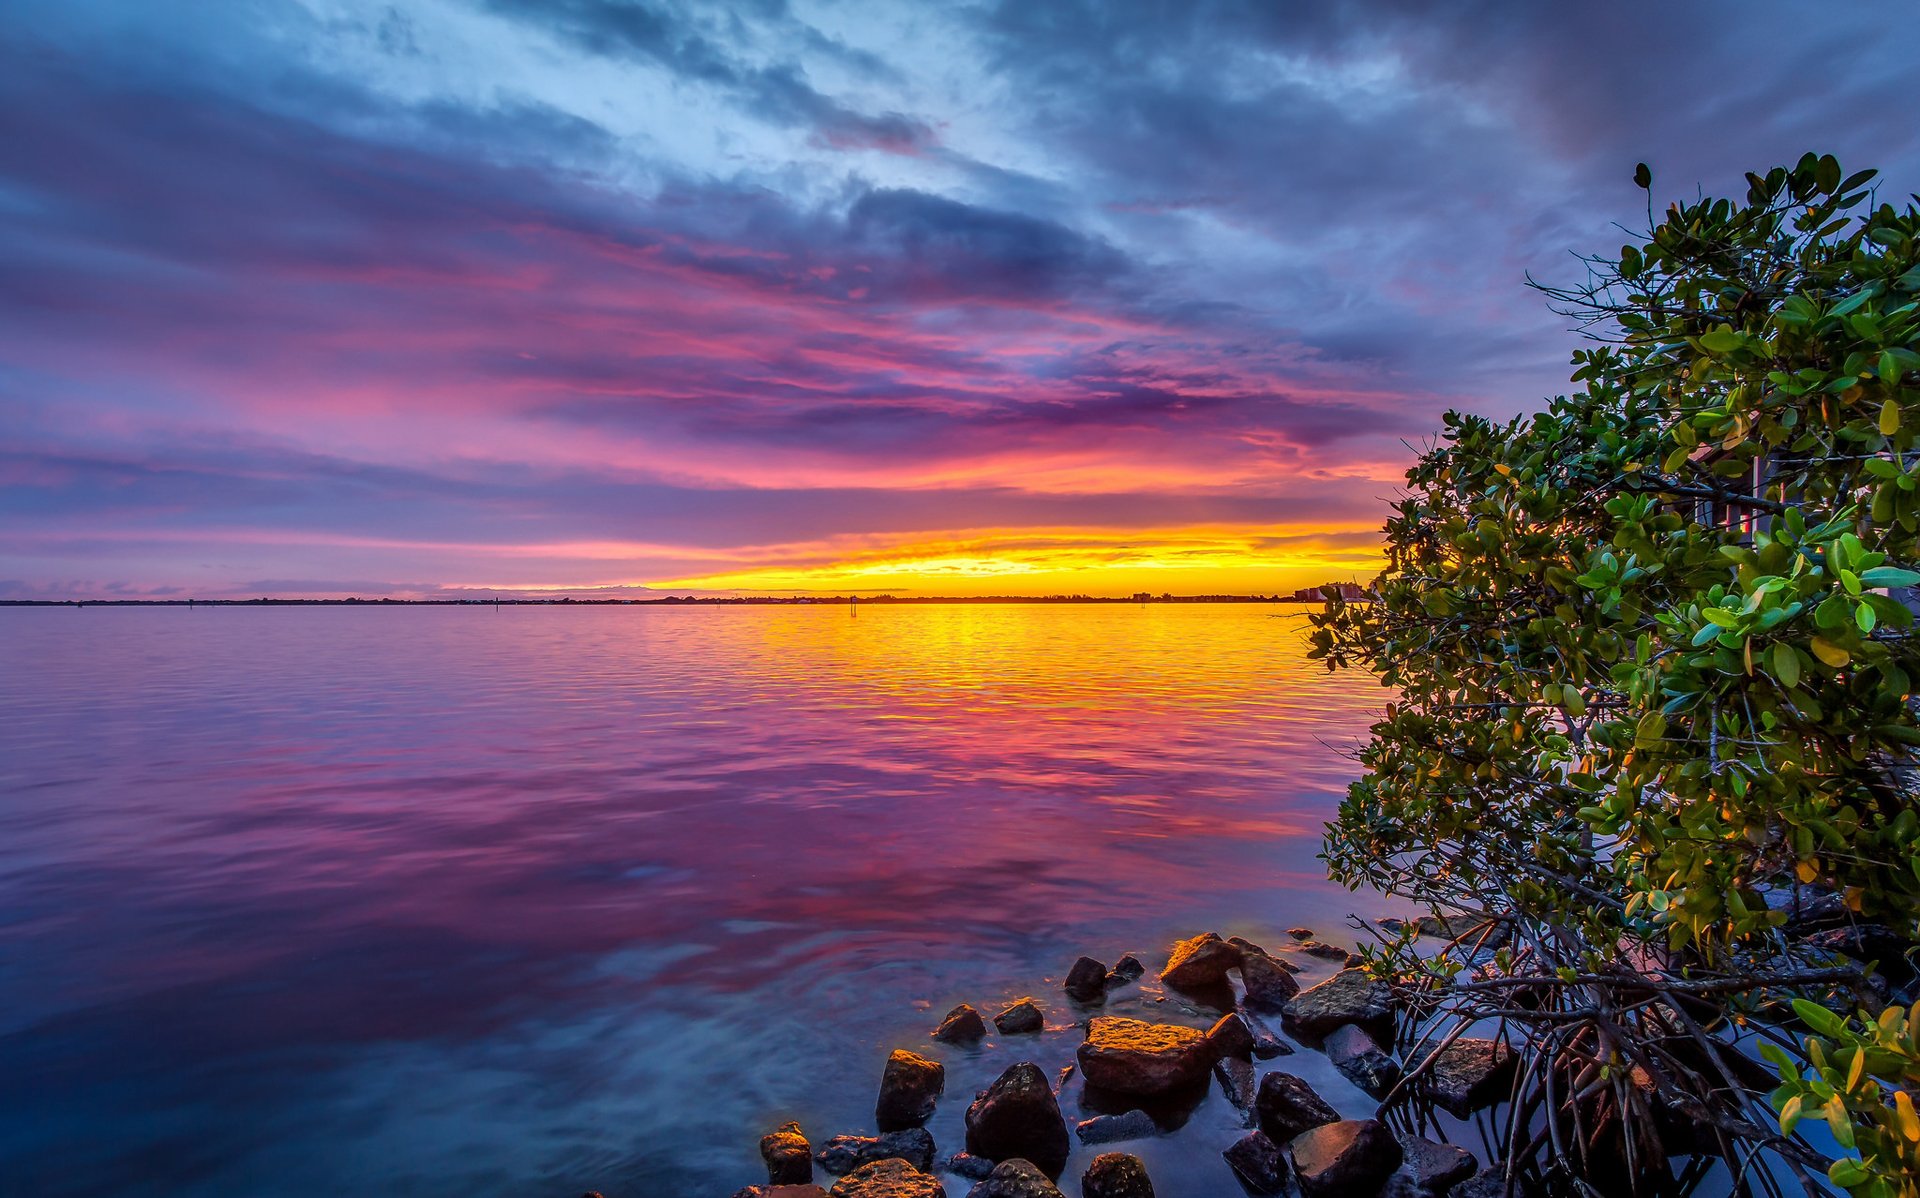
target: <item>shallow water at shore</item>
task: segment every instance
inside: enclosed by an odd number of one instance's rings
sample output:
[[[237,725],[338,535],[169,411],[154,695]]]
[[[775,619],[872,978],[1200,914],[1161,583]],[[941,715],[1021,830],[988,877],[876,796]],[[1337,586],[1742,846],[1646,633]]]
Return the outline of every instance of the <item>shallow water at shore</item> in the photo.
[[[629,608],[14,609],[0,612],[0,1077],[0,1175],[9,1193],[330,1195],[357,1189],[412,1195],[725,1194],[764,1177],[754,1145],[775,1122],[797,1117],[813,1138],[870,1128],[874,1090],[888,1048],[924,1048],[936,1017],[961,1000],[983,1009],[1032,991],[1049,1010],[1049,1033],[948,1051],[949,1091],[932,1126],[943,1153],[958,1149],[964,1101],[1010,1061],[1032,1057],[1052,1074],[1079,1042],[1057,982],[1078,953],[1160,962],[1171,939],[1207,928],[1276,943],[1299,922],[1342,941],[1341,917],[1390,907],[1328,884],[1314,854],[1353,765],[1342,756],[1385,701],[1369,678],[1328,674],[1303,658],[1299,608],[1242,605]],[[1240,1133],[1216,1093],[1181,1137],[1140,1146],[1163,1198],[1238,1192],[1217,1152]],[[1355,1114],[1371,1105],[1312,1053],[1290,1064]],[[1205,1022],[1149,988],[1125,992],[1115,1007]]]

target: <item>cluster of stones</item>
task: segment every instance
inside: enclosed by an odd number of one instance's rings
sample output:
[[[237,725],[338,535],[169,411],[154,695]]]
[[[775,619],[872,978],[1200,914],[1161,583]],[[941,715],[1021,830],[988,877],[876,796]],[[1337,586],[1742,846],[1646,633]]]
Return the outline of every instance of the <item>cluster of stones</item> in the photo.
[[[1245,1117],[1249,1133],[1226,1150],[1225,1159],[1250,1192],[1277,1195],[1294,1183],[1304,1198],[1372,1198],[1398,1173],[1421,1195],[1472,1198],[1498,1177],[1460,1148],[1395,1132],[1377,1119],[1345,1120],[1301,1078],[1279,1070],[1259,1076],[1254,1063],[1295,1051],[1259,1018],[1267,1013],[1302,1042],[1323,1046],[1336,1069],[1377,1098],[1400,1081],[1400,1067],[1391,1050],[1396,1003],[1392,988],[1352,965],[1303,990],[1292,965],[1248,941],[1209,933],[1175,944],[1160,977],[1168,987],[1232,1008],[1208,1029],[1105,1015],[1089,1015],[1075,1064],[1089,1092],[1148,1105],[1203,1094],[1211,1077]],[[876,1136],[836,1135],[815,1151],[797,1125],[788,1122],[761,1140],[769,1184],[742,1189],[734,1198],[945,1198],[946,1189],[935,1173],[936,1144],[925,1128],[945,1089],[945,1066],[911,1052],[896,1049],[887,1060],[875,1109]],[[1030,1061],[1011,1065],[968,1106],[964,1150],[942,1161],[940,1171],[975,1182],[966,1198],[1057,1198],[1073,1141],[1047,1073]],[[1514,1062],[1504,1044],[1462,1038],[1436,1054],[1425,1085],[1434,1101],[1462,1118],[1505,1095]],[[1084,1198],[1152,1198],[1153,1187],[1138,1157],[1109,1151],[1094,1158],[1080,1182]],[[1063,989],[1076,1005],[1101,1006],[1110,991],[1141,978],[1145,967],[1129,955],[1112,969],[1083,956],[1068,973]],[[1158,1135],[1155,1119],[1139,1108],[1079,1122],[1073,1132],[1084,1146]],[[985,1018],[964,1003],[944,1017],[932,1038],[948,1044],[973,1044],[986,1036]],[[1031,998],[1008,1005],[992,1022],[1004,1036],[1042,1031],[1046,1016]],[[1297,950],[1346,961],[1345,949],[1323,952],[1305,929],[1293,929]],[[814,1182],[814,1166],[839,1177],[828,1191]],[[1237,973],[1244,996],[1235,1004],[1229,975]]]

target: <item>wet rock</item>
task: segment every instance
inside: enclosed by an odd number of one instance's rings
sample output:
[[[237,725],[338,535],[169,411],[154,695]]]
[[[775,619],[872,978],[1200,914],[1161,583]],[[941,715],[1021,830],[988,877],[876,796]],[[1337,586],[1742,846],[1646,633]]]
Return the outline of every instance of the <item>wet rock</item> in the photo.
[[[1460,1183],[1472,1177],[1479,1168],[1478,1161],[1471,1152],[1451,1144],[1442,1143],[1415,1136],[1403,1134],[1398,1137],[1403,1156],[1403,1165],[1424,1194],[1445,1195]]]
[[[1366,958],[1362,955],[1358,953],[1348,953],[1344,961],[1345,967],[1355,969],[1363,968],[1366,964]]]
[[[1287,1003],[1282,1023],[1297,1034],[1318,1039],[1349,1023],[1379,1031],[1390,1029],[1395,1003],[1391,987],[1362,970],[1346,969],[1299,993]]]
[[[813,1170],[812,1148],[796,1122],[787,1122],[760,1140],[760,1151],[768,1171],[769,1185],[776,1186],[803,1185],[812,1182]]]
[[[1289,1173],[1287,1161],[1281,1149],[1263,1132],[1254,1131],[1227,1148],[1222,1155],[1251,1192],[1258,1194],[1277,1194],[1285,1189]]]
[[[1426,1075],[1427,1087],[1435,1102],[1458,1118],[1467,1118],[1474,1111],[1505,1099],[1510,1092],[1516,1060],[1512,1051],[1506,1044],[1489,1039],[1461,1038],[1448,1045],[1437,1054]]]
[[[1834,928],[1805,936],[1803,943],[1810,947],[1839,954],[1851,959],[1877,966],[1879,973],[1895,986],[1903,986],[1915,979],[1915,968],[1905,955],[1911,944],[1885,926],[1878,924],[1860,924]]]
[[[1375,1097],[1382,1097],[1401,1077],[1401,1067],[1394,1057],[1363,1028],[1349,1024],[1337,1029],[1326,1038],[1324,1050],[1330,1061],[1349,1080]]]
[[[1057,1072],[1052,1091],[1057,1095],[1061,1092],[1075,1071],[1076,1065],[1070,1062],[1060,1068]]]
[[[1082,1198],[1154,1198],[1154,1190],[1144,1165],[1135,1155],[1117,1152],[1098,1155],[1083,1174],[1081,1190]]]
[[[1021,1034],[1036,1033],[1044,1029],[1044,1016],[1040,1009],[1031,999],[1024,998],[1009,1006],[993,1018],[994,1025],[1002,1034]]]
[[[1410,927],[1414,926],[1413,921],[1391,916],[1377,918],[1374,923],[1383,930],[1391,934],[1397,935]]]
[[[1086,1003],[1103,1001],[1107,970],[1105,964],[1084,955],[1076,960],[1068,972],[1063,987],[1067,995],[1075,1001]]]
[[[933,1033],[933,1038],[938,1041],[962,1045],[976,1043],[986,1035],[985,1021],[978,1011],[964,1002],[949,1012]]]
[[[829,1192],[829,1198],[946,1198],[945,1188],[938,1180],[901,1159],[884,1159],[862,1165],[838,1181]]]
[[[1064,1198],[1061,1192],[1043,1172],[1026,1160],[1016,1158],[998,1163],[988,1176],[969,1190],[966,1198]]]
[[[1293,970],[1268,954],[1243,954],[1240,970],[1245,989],[1245,1004],[1253,1009],[1277,1013],[1284,1011],[1286,1003],[1301,990],[1299,984],[1293,975]]]
[[[1109,985],[1118,985],[1133,981],[1143,976],[1146,971],[1144,964],[1134,954],[1127,954],[1122,956],[1109,973],[1107,979]]]
[[[732,1198],[827,1198],[829,1192],[814,1183],[784,1185],[759,1185],[746,1187],[735,1192]],[[592,1192],[583,1198],[602,1198],[597,1192]]]
[[[1209,933],[1176,943],[1162,972],[1162,979],[1167,985],[1184,990],[1195,990],[1225,985],[1228,970],[1240,965],[1241,951],[1221,939],[1216,933]]]
[[[1299,1135],[1290,1142],[1287,1150],[1304,1198],[1353,1198],[1374,1195],[1401,1163],[1402,1149],[1390,1130],[1377,1120],[1348,1120],[1321,1125]]]
[[[1123,1114],[1098,1116],[1078,1123],[1075,1128],[1076,1135],[1082,1144],[1093,1145],[1155,1137],[1159,1130],[1157,1124],[1145,1111],[1134,1109]]]
[[[1312,929],[1304,927],[1295,927],[1287,929],[1288,935],[1297,941],[1307,941],[1312,939],[1314,934]]]
[[[835,1136],[826,1141],[815,1156],[822,1170],[836,1175],[849,1173],[866,1164],[891,1159],[903,1159],[921,1172],[930,1171],[935,1150],[935,1141],[925,1129],[916,1127],[872,1137],[849,1135]]]
[[[943,1162],[942,1167],[944,1171],[966,1179],[979,1180],[986,1178],[994,1168],[994,1162],[985,1158],[962,1152],[953,1154]]]
[[[1323,959],[1335,961],[1345,961],[1349,955],[1349,950],[1338,946],[1314,940],[1310,940],[1299,945],[1297,949],[1301,953]]]
[[[1340,1121],[1340,1115],[1301,1078],[1282,1072],[1270,1072],[1261,1079],[1255,1106],[1259,1127],[1275,1144],[1285,1144],[1312,1128]]]
[[[1251,1061],[1229,1058],[1216,1061],[1213,1068],[1214,1074],[1229,1102],[1243,1112],[1251,1112],[1255,1101],[1257,1077],[1255,1068]]]
[[[1495,1165],[1482,1170],[1466,1181],[1457,1185],[1450,1191],[1448,1198],[1529,1198],[1534,1192],[1533,1188],[1522,1180],[1517,1180],[1510,1185],[1501,1166]]]
[[[875,1115],[877,1129],[884,1133],[922,1126],[933,1113],[944,1088],[945,1069],[942,1064],[904,1050],[893,1050],[883,1071]]]
[[[1156,1024],[1134,1019],[1106,1016],[1091,1020],[1087,1038],[1076,1053],[1081,1071],[1088,1084],[1119,1094],[1134,1096],[1159,1096],[1200,1082],[1205,1078],[1213,1057],[1206,1034],[1194,1028],[1171,1024]]]
[[[966,1151],[998,1162],[1019,1157],[1029,1161],[1052,1177],[1058,1177],[1071,1149],[1066,1125],[1045,1074],[1034,1064],[1023,1061],[1010,1067],[970,1105],[966,1115]]]
[[[1256,1059],[1265,1060],[1292,1054],[1295,1049],[1275,1033],[1264,1023],[1249,1012],[1243,1011],[1239,1015],[1254,1037],[1254,1055]]]
[[[1206,1034],[1207,1044],[1214,1058],[1231,1057],[1251,1059],[1255,1045],[1253,1034],[1244,1019],[1238,1013],[1229,1013],[1218,1020]]]
[[[1243,956],[1248,953],[1266,955],[1266,950],[1261,946],[1242,937],[1235,936],[1227,938],[1226,944],[1239,950]]]
[[[1484,950],[1497,949],[1507,942],[1508,930],[1504,923],[1495,923],[1484,914],[1462,913],[1445,916],[1431,915],[1422,916],[1415,924],[1422,935],[1449,941],[1460,941],[1469,946],[1477,945]]]

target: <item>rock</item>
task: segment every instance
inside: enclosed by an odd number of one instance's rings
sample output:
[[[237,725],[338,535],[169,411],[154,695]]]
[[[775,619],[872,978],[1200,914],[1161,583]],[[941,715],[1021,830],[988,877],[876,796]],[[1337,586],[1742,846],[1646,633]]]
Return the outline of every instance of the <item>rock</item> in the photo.
[[[1168,985],[1185,991],[1225,985],[1228,970],[1240,965],[1241,951],[1221,939],[1216,933],[1209,932],[1200,936],[1176,943],[1162,972],[1162,980]]]
[[[1285,1189],[1289,1173],[1286,1157],[1277,1145],[1261,1131],[1254,1131],[1231,1145],[1222,1155],[1251,1192],[1258,1194],[1277,1194]]]
[[[1244,1112],[1251,1112],[1254,1105],[1257,1079],[1254,1065],[1249,1061],[1232,1058],[1226,1058],[1215,1062],[1213,1069],[1215,1077],[1219,1080],[1223,1092],[1232,1105]]]
[[[1154,1198],[1154,1190],[1143,1163],[1134,1155],[1117,1152],[1098,1155],[1083,1174],[1081,1190],[1082,1198]]]
[[[1396,935],[1413,926],[1412,921],[1392,916],[1378,917],[1374,922],[1383,930]]]
[[[1293,1047],[1277,1035],[1265,1024],[1249,1012],[1243,1011],[1239,1015],[1254,1037],[1254,1056],[1258,1059],[1265,1060],[1280,1056],[1291,1055],[1294,1051]]]
[[[1517,1180],[1510,1186],[1503,1167],[1496,1165],[1482,1170],[1470,1179],[1457,1185],[1450,1192],[1447,1198],[1525,1198],[1533,1193],[1532,1187],[1523,1180]]]
[[[1346,969],[1304,990],[1287,1002],[1282,1023],[1297,1034],[1317,1039],[1349,1023],[1379,1031],[1390,1028],[1395,1002],[1391,987],[1362,970]]]
[[[1207,1035],[1194,1028],[1171,1024],[1156,1024],[1134,1019],[1106,1016],[1091,1020],[1087,1038],[1076,1054],[1086,1083],[1119,1094],[1134,1096],[1158,1096],[1204,1081],[1213,1057]]]
[[[1348,1120],[1321,1125],[1299,1135],[1290,1142],[1287,1150],[1304,1198],[1355,1198],[1374,1195],[1401,1163],[1402,1149],[1390,1130],[1377,1120]]]
[[[812,1148],[796,1122],[787,1122],[760,1140],[760,1152],[767,1167],[769,1184],[775,1186],[803,1185],[812,1182],[813,1170]]]
[[[826,1141],[816,1155],[816,1159],[823,1170],[836,1175],[849,1173],[866,1164],[895,1158],[904,1160],[923,1173],[931,1169],[936,1144],[925,1128],[916,1127],[872,1137],[849,1135],[835,1136]]]
[[[1904,986],[1915,978],[1916,969],[1904,954],[1913,945],[1882,924],[1857,924],[1816,932],[1805,937],[1803,943],[1810,947],[1839,954],[1860,962],[1873,964],[1895,986]]]
[[[814,1183],[785,1185],[759,1185],[746,1187],[735,1192],[732,1198],[827,1198],[829,1192]],[[597,1192],[592,1192],[584,1198],[602,1198]]]
[[[1349,955],[1349,950],[1338,946],[1314,940],[1310,940],[1299,945],[1297,951],[1318,958],[1336,961],[1345,961]]]
[[[1419,918],[1415,926],[1421,934],[1451,942],[1462,941],[1468,946],[1477,944],[1484,949],[1490,950],[1500,948],[1508,939],[1508,929],[1504,923],[1496,924],[1488,930],[1493,921],[1483,914],[1462,913],[1446,916],[1426,915]]]
[[[1076,1068],[1074,1063],[1070,1062],[1058,1069],[1053,1086],[1053,1090],[1056,1096],[1063,1090],[1066,1084],[1073,1074]]]
[[[1399,1137],[1404,1166],[1424,1193],[1444,1196],[1455,1186],[1473,1176],[1479,1167],[1473,1153],[1453,1145],[1404,1134]]]
[[[1426,1085],[1435,1102],[1458,1118],[1467,1118],[1474,1111],[1502,1100],[1509,1095],[1516,1061],[1512,1051],[1506,1044],[1489,1039],[1461,1038],[1439,1051],[1426,1075]]]
[[[986,1035],[985,1023],[979,1012],[968,1004],[962,1003],[947,1014],[933,1034],[933,1039],[944,1042],[964,1045],[978,1042]]]
[[[1104,1000],[1106,965],[1092,958],[1083,956],[1076,960],[1068,972],[1063,987],[1067,995],[1075,1001],[1086,1003],[1098,1002]]]
[[[904,1050],[893,1050],[884,1069],[875,1111],[876,1126],[882,1133],[922,1126],[932,1114],[943,1091],[945,1071],[943,1064]]]
[[[954,1154],[945,1160],[942,1166],[945,1171],[970,1180],[980,1180],[990,1175],[995,1166],[993,1162],[985,1158],[962,1152]]]
[[[1366,964],[1366,958],[1362,955],[1358,953],[1350,953],[1345,957],[1344,964],[1346,968],[1355,969],[1363,968]]]
[[[1064,1198],[1061,1192],[1046,1175],[1028,1161],[1016,1158],[998,1163],[988,1176],[969,1190],[967,1198]]]
[[[1102,1115],[1078,1123],[1075,1128],[1076,1135],[1082,1144],[1093,1145],[1153,1137],[1158,1134],[1158,1126],[1145,1111],[1134,1109],[1120,1115]]]
[[[1260,1129],[1276,1144],[1286,1144],[1302,1133],[1318,1126],[1339,1122],[1340,1115],[1301,1078],[1282,1072],[1270,1072],[1261,1079],[1255,1106]]]
[[[1271,956],[1250,953],[1244,955],[1239,969],[1245,988],[1245,1004],[1251,1008],[1276,1013],[1282,1012],[1287,1002],[1301,990],[1291,969]]]
[[[1108,975],[1109,984],[1114,984],[1116,978],[1123,982],[1132,982],[1145,974],[1146,968],[1137,956],[1129,953],[1120,958]]]
[[[838,1181],[829,1192],[829,1198],[946,1198],[945,1188],[938,1180],[901,1159],[883,1159],[863,1165]]]
[[[1206,1041],[1212,1054],[1216,1059],[1224,1057],[1252,1058],[1255,1043],[1253,1034],[1244,1019],[1236,1013],[1230,1013],[1221,1017],[1206,1034]]]
[[[1304,927],[1295,927],[1287,929],[1288,935],[1297,941],[1307,941],[1312,939],[1314,934],[1312,929]]]
[[[1039,1007],[1029,998],[1023,998],[1005,1009],[993,1018],[994,1025],[1002,1034],[1019,1034],[1036,1033],[1044,1029],[1044,1017]]]
[[[1349,1024],[1337,1029],[1327,1037],[1323,1048],[1332,1064],[1353,1083],[1377,1098],[1382,1096],[1401,1078],[1401,1067],[1394,1057],[1363,1028]]]
[[[1243,956],[1248,953],[1267,955],[1263,947],[1239,936],[1228,937],[1226,943],[1230,946],[1239,950]]]
[[[1071,1149],[1066,1125],[1045,1074],[1034,1064],[1023,1061],[1010,1067],[970,1105],[966,1115],[966,1151],[998,1162],[1020,1157],[1031,1162],[1052,1177],[1058,1177]]]

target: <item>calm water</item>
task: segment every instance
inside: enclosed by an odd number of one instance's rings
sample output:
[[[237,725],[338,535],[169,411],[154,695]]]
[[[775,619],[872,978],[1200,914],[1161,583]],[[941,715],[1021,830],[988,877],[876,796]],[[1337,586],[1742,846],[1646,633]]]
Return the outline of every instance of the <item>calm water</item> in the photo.
[[[1297,922],[1340,940],[1342,916],[1388,909],[1324,881],[1317,837],[1354,767],[1341,756],[1383,701],[1375,685],[1304,661],[1298,608],[1255,606],[957,606],[883,608],[0,610],[0,1192],[37,1195],[555,1195],[723,1195],[763,1177],[755,1142],[776,1121],[798,1117],[813,1137],[869,1129],[874,1089],[888,1048],[923,1048],[936,1016],[963,1000],[985,1009],[1031,991],[1051,1009],[1047,1034],[937,1053],[949,1063],[948,1096],[931,1126],[944,1152],[960,1148],[964,1100],[1016,1058],[1064,1065],[1079,1040],[1056,987],[1074,956],[1139,952],[1156,966],[1172,938],[1211,928],[1276,943]],[[1242,1133],[1213,1094],[1180,1137],[1138,1145],[1164,1198],[1239,1192],[1217,1151]],[[1144,987],[1115,1002],[1116,1010],[1204,1024],[1209,1016]],[[1290,1063],[1355,1114],[1371,1107],[1310,1053]]]

